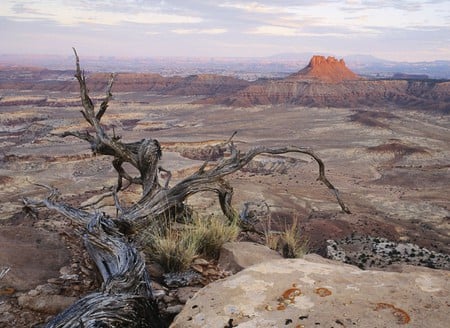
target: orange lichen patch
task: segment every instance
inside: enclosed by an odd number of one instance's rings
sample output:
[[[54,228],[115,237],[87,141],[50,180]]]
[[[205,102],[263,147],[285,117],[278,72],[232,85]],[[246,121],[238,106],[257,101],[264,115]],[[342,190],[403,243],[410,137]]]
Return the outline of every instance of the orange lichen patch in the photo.
[[[276,309],[279,310],[285,310],[288,305],[290,304],[294,304],[295,302],[295,297],[300,296],[301,294],[301,290],[295,286],[297,285],[293,283],[292,287],[284,291],[281,296],[277,298],[278,304],[277,302]],[[267,305],[266,308],[267,310]]]
[[[281,303],[277,305],[277,310],[282,311],[280,310],[285,310],[286,309],[286,305],[282,303]]]
[[[329,296],[333,293],[330,290],[324,287],[320,287],[315,289],[315,293],[319,295],[320,297],[324,297]]]
[[[300,289],[295,287],[295,284],[294,287],[290,288],[283,292],[282,297],[283,299],[287,300],[291,300],[291,301],[295,299],[295,297],[301,295],[301,291]]]
[[[8,295],[9,296],[14,294],[15,293],[15,289],[11,287],[3,287],[5,288],[0,288],[0,296],[4,295]]]
[[[393,315],[398,319],[398,323],[401,324],[406,324],[410,322],[410,316],[403,310],[394,306],[394,305],[387,303],[377,303],[375,309],[376,311],[386,309],[390,309]]]

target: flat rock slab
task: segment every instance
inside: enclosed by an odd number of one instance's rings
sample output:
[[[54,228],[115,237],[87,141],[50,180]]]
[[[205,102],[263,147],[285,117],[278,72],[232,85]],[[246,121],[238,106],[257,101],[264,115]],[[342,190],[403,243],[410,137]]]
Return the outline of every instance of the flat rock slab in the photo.
[[[450,272],[421,268],[408,268],[402,272],[364,271],[356,267],[314,257],[307,259],[289,259],[275,260],[255,265],[223,280],[215,282],[203,288],[190,300],[172,324],[171,328],[207,327],[211,328],[242,327],[379,327],[448,327],[450,299]]]
[[[6,276],[2,279],[1,284],[5,286],[14,288],[16,290],[22,291],[34,288],[38,285],[47,282],[48,278],[60,277],[59,269],[68,263],[70,255],[58,234],[40,230],[36,228],[28,226],[0,226],[0,267],[9,267],[10,269]]]
[[[240,271],[243,269],[256,264],[275,259],[281,259],[282,257],[279,253],[263,245],[250,242],[230,242],[223,244],[220,250],[219,265],[222,269],[235,273]]]

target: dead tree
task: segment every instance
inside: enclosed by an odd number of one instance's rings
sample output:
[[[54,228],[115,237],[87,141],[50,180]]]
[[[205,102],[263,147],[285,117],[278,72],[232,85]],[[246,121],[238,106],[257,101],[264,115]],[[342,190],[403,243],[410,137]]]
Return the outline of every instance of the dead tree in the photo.
[[[241,169],[257,156],[263,154],[303,153],[309,156],[317,162],[319,169],[318,179],[326,185],[334,194],[343,211],[349,213],[349,210],[340,197],[338,191],[325,176],[325,167],[323,162],[311,149],[297,146],[269,147],[256,147],[242,154],[230,139],[227,143],[229,155],[210,165],[206,162],[193,174],[169,188],[169,178],[162,186],[157,175],[163,169],[158,165],[162,155],[160,143],[155,139],[143,139],[137,142],[126,143],[114,134],[110,136],[101,122],[112,96],[111,91],[114,79],[112,75],[108,84],[105,97],[97,111],[87,89],[85,73],[80,68],[78,56],[74,48],[76,63],[76,77],[79,83],[83,117],[91,127],[91,131],[71,131],[61,134],[62,137],[73,136],[87,141],[95,154],[111,156],[113,165],[118,175],[116,193],[131,184],[142,185],[142,196],[137,203],[128,208],[122,208],[116,196],[117,217],[113,218],[103,213],[92,213],[60,203],[56,199],[56,192],[50,188],[51,194],[43,200],[23,199],[28,208],[45,207],[60,213],[82,228],[84,242],[89,254],[95,263],[103,279],[101,290],[83,298],[53,319],[46,327],[165,327],[160,318],[152,294],[149,277],[145,268],[145,264],[132,240],[131,235],[135,232],[146,227],[150,222],[183,203],[190,196],[201,191],[210,191],[217,194],[223,213],[231,220],[238,218],[231,204],[234,189],[223,179],[228,175]],[[138,170],[139,176],[133,177],[123,169],[123,163],[129,163]],[[124,186],[124,179],[128,185]]]

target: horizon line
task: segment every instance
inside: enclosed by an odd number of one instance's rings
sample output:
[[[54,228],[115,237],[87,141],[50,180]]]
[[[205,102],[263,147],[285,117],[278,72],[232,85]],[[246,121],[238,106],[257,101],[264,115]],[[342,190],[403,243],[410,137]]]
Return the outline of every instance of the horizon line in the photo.
[[[444,62],[450,62],[450,60],[446,59],[420,60],[411,61],[405,60],[403,61],[383,58],[368,54],[358,54],[340,55],[317,52],[287,52],[285,53],[281,53],[265,56],[196,56],[188,55],[184,56],[168,55],[149,55],[145,56],[141,55],[137,56],[121,55],[82,55],[82,58],[87,59],[96,59],[111,58],[123,60],[142,59],[155,58],[162,59],[166,58],[173,59],[216,59],[239,60],[266,59],[277,59],[281,61],[291,61],[296,60],[303,61],[314,56],[334,57],[338,59],[344,59],[350,57],[364,57],[371,58],[374,60],[384,61],[396,63],[419,63]],[[69,55],[50,53],[0,53],[0,57],[51,57],[70,58],[74,55]],[[293,58],[278,58],[285,56],[294,56],[299,55],[299,59]],[[309,57],[306,59],[303,57]]]

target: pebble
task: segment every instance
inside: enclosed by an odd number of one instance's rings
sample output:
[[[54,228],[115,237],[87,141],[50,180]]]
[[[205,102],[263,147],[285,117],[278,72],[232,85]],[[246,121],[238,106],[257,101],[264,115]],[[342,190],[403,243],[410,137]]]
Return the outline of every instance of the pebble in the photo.
[[[32,297],[36,296],[40,294],[40,293],[41,292],[36,289],[32,289],[34,290],[30,290],[28,293],[28,295]]]
[[[65,274],[60,276],[60,279],[67,280],[79,280],[79,275],[75,274]]]
[[[35,289],[41,293],[46,294],[56,295],[60,293],[61,292],[61,288],[59,286],[52,284],[44,284],[36,287]]]
[[[90,275],[92,271],[87,268],[83,266],[80,266],[80,269],[82,273],[88,276]]]
[[[166,308],[165,312],[171,314],[177,314],[181,312],[183,308],[183,307],[184,306],[179,304],[177,305],[170,306]]]
[[[65,266],[61,268],[60,269],[59,271],[61,275],[68,275],[73,274],[73,271],[71,267],[69,266]]]
[[[164,295],[162,299],[164,300],[162,301],[166,303],[170,303],[176,300],[175,299],[173,296],[165,295]]]
[[[182,287],[177,290],[176,295],[180,303],[184,304],[191,298],[195,295],[200,288],[198,287]]]
[[[164,270],[160,264],[153,262],[148,265],[147,264],[147,269],[151,277],[155,278],[159,278],[163,276],[164,272]]]

